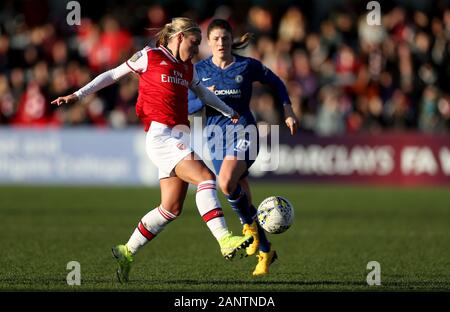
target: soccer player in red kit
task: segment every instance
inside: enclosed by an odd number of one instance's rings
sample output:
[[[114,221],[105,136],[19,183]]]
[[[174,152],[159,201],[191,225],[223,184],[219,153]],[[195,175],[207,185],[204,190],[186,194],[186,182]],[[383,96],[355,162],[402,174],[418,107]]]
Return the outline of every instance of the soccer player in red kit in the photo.
[[[174,18],[171,22],[165,25],[158,34],[156,48],[147,47],[133,55],[128,61],[113,69],[101,74],[88,84],[73,94],[55,99],[52,104],[70,104],[115,82],[125,75],[133,72],[139,75],[139,94],[136,106],[136,113],[145,125],[146,134],[146,151],[149,157],[158,168],[161,192],[161,204],[142,217],[126,245],[118,245],[112,248],[113,255],[118,261],[117,275],[120,282],[127,282],[132,262],[137,251],[160,232],[181,213],[189,182],[197,185],[196,202],[199,211],[206,224],[219,243],[222,254],[227,260],[234,257],[237,250],[248,246],[253,240],[252,235],[240,236],[232,236],[227,227],[216,191],[215,176],[191,149],[189,142],[190,134],[188,118],[188,88],[196,93],[199,98],[236,122],[240,116],[201,84],[191,62],[192,57],[197,54],[201,38],[200,26],[188,18]]]

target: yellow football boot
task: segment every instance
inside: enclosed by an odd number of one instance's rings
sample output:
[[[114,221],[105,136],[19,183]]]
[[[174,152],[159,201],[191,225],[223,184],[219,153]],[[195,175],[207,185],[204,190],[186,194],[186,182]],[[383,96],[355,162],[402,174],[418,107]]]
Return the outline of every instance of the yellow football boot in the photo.
[[[252,235],[253,237],[253,243],[252,243],[246,248],[246,252],[247,256],[251,256],[255,254],[258,251],[259,247],[259,237],[256,220],[251,225],[249,224],[244,224],[242,233],[244,234],[242,235]]]
[[[269,268],[272,263],[278,258],[276,251],[272,250],[274,251],[264,252],[260,251],[258,256],[257,254],[258,262],[253,272],[253,276],[259,276],[264,275],[269,273]]]

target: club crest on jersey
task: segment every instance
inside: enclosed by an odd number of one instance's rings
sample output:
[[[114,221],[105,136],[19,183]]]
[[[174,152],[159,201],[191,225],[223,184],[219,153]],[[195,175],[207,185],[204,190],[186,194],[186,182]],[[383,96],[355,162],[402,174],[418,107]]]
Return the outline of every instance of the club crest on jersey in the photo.
[[[135,62],[143,55],[141,51],[139,51],[135,53],[130,59],[131,62]]]
[[[181,150],[185,150],[186,149],[186,145],[182,143],[177,143],[176,147]]]
[[[243,79],[242,75],[238,75],[235,77],[235,81],[238,83],[240,83],[244,80]]]

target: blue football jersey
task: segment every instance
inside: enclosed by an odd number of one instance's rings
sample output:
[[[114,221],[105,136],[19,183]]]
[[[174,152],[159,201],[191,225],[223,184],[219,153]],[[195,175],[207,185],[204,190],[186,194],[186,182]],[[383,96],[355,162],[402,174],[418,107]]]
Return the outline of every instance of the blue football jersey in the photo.
[[[258,60],[233,54],[235,61],[223,70],[212,62],[212,56],[195,64],[196,71],[201,82],[205,87],[215,86],[215,94],[228,105],[241,115],[240,124],[254,124],[255,122],[253,115],[250,110],[250,101],[252,93],[252,86],[253,82],[257,81],[270,86],[275,90],[277,105],[290,104],[290,102],[286,88],[283,82],[271,70],[266,67]],[[208,106],[206,107],[207,125],[227,123],[232,121],[227,117],[223,116],[220,112]],[[188,103],[189,115],[203,108],[204,104],[193,92],[189,90],[189,105]]]

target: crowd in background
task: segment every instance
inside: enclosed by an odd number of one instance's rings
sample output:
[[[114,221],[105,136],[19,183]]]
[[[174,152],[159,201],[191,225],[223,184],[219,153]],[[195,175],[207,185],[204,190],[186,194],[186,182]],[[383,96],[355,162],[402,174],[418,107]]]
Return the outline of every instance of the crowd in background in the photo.
[[[237,53],[259,59],[286,83],[294,110],[300,121],[302,130],[320,135],[390,131],[418,131],[426,133],[448,133],[450,129],[450,8],[436,6],[430,11],[408,8],[397,5],[382,11],[381,26],[368,25],[366,5],[363,0],[359,12],[339,7],[331,10],[322,18],[313,20],[302,6],[290,3],[276,16],[269,6],[250,4],[245,11],[232,5],[211,7],[208,16],[197,16],[189,10],[184,14],[195,18],[202,27],[204,37],[197,60],[210,55],[206,42],[206,26],[213,17],[225,18],[233,24],[236,39],[245,32],[253,32],[256,36],[250,45]],[[102,72],[118,65],[147,44],[153,45],[152,34],[174,16],[169,5],[159,4],[141,5],[138,10],[127,2],[114,10],[96,11],[95,19],[82,13],[81,26],[68,26],[64,14],[52,14],[52,1],[41,3],[34,1],[5,1],[0,6],[0,125],[27,126],[64,126],[87,125],[118,128],[140,124],[134,110],[137,94],[138,77],[131,75],[121,79],[118,83],[84,99],[77,104],[57,109],[49,104],[51,100],[77,90]],[[261,85],[255,85],[251,105],[257,121],[279,124],[283,115],[274,100],[273,90]]]

